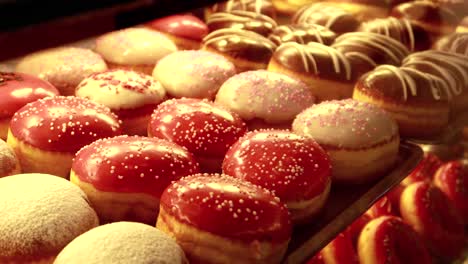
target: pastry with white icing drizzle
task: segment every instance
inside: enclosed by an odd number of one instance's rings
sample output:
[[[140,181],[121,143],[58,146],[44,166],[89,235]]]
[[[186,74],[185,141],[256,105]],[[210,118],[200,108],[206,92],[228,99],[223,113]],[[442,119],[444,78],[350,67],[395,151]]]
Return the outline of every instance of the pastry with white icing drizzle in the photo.
[[[284,43],[289,42],[295,42],[301,44],[307,44],[310,42],[317,42],[326,45],[331,45],[336,37],[336,33],[323,26],[315,24],[306,25],[294,24],[288,25],[282,25],[275,28],[268,38],[272,41],[279,46]]]
[[[466,56],[468,56],[468,32],[466,33],[453,33],[445,36],[441,38],[435,43],[434,48],[438,50],[445,51],[447,52],[460,54]]]
[[[224,28],[233,28],[247,30],[255,32],[266,37],[270,34],[277,25],[277,22],[269,16],[254,12],[248,11],[239,10],[235,10],[231,12],[220,12],[210,15],[206,22],[208,27],[210,31],[213,31]]]
[[[214,4],[213,6],[205,9],[205,17],[208,19],[211,14],[219,12],[225,12],[229,13],[237,10],[254,12],[259,14],[263,14],[268,16],[274,19],[276,18],[276,11],[272,3],[272,1],[268,0],[229,0],[224,2]]]

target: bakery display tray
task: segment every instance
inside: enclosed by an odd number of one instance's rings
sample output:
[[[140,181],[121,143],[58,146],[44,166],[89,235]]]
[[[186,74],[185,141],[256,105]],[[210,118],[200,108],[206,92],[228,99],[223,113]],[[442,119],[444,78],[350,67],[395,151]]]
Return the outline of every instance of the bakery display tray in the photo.
[[[391,171],[379,180],[374,183],[356,186],[346,185],[332,185],[330,196],[326,204],[322,213],[316,219],[313,223],[295,227],[288,251],[282,263],[306,263],[308,259],[329,243],[332,239],[342,231],[361,215],[375,202],[405,178],[423,157],[423,151],[417,145],[404,141],[400,144],[398,161]]]

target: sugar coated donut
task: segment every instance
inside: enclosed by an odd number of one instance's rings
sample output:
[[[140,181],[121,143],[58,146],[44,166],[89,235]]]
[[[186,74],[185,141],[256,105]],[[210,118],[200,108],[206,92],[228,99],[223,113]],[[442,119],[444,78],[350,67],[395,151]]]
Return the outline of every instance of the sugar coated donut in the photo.
[[[230,146],[236,142],[247,130],[247,126],[238,115],[212,102],[205,100],[183,98],[169,100],[161,104],[154,112],[148,127],[148,134],[152,137],[156,137],[169,140],[187,148],[190,152],[194,154],[199,163],[203,172],[220,172],[223,159]]]
[[[227,108],[240,115],[243,119],[247,121],[249,126],[254,129],[259,128],[289,128],[296,115],[306,108],[310,106],[315,102],[315,98],[306,85],[302,82],[294,79],[286,75],[268,71],[261,70],[245,72],[236,75],[227,80],[221,87],[216,96],[215,102]]]
[[[177,98],[185,97],[194,98],[202,98],[213,99],[221,85],[229,78],[236,74],[236,67],[225,57],[215,53],[201,50],[195,51],[180,51],[172,53],[160,60],[153,71],[153,77],[160,82],[170,96]],[[177,78],[174,78],[174,72],[177,72]]]
[[[12,176],[0,178],[0,209],[3,215],[0,224],[0,263],[38,263],[51,264],[56,256],[68,243],[81,234],[98,225],[98,219],[96,214],[89,204],[85,194],[80,189],[64,179],[52,175],[42,174],[20,174]]]
[[[427,246],[433,254],[446,259],[454,259],[458,257],[462,251],[465,242],[463,221],[456,208],[445,194],[438,188],[426,182],[417,182],[406,187],[402,194],[400,202],[400,210],[403,220],[413,227],[421,236],[425,241]]]
[[[6,140],[10,121],[14,113],[19,109],[28,103],[43,98],[58,95],[59,93],[57,89],[48,82],[31,75],[21,73],[5,72],[0,72],[0,139]]]
[[[198,164],[187,150],[169,141],[152,138],[133,136],[118,136],[111,138],[98,140],[84,147],[77,153],[72,165],[70,180],[77,185],[87,194],[101,221],[105,223],[125,220],[141,222],[154,225],[158,214],[159,206],[159,200],[164,189],[173,181],[185,176],[200,172]]]
[[[277,130],[260,130],[246,134],[230,148],[223,163],[223,173],[258,185],[270,190],[286,204],[291,214],[294,223],[306,223],[323,208],[329,194],[331,182],[331,163],[328,155],[313,139],[297,135],[289,131]]]
[[[121,126],[124,133],[130,135],[138,135],[145,136],[150,116],[153,111],[160,102],[165,98],[166,92],[159,82],[155,81],[151,76],[129,70],[119,69],[115,69],[104,72],[93,74],[83,80],[77,87],[75,92],[77,97],[85,98],[108,107],[117,115],[122,122]]]
[[[16,66],[16,71],[36,76],[46,81],[50,82],[53,86],[57,88],[61,95],[74,95],[75,88],[84,78],[93,73],[107,70],[107,65],[101,56],[88,49],[73,47],[59,47],[33,53],[22,58]]]
[[[18,174],[21,172],[21,168],[18,160],[13,150],[8,146],[6,142],[1,139],[0,140],[0,178],[3,177],[11,175]]]
[[[82,147],[100,138],[111,137],[121,134],[119,120],[108,108],[83,98],[73,97],[55,96],[38,100],[28,104],[17,111],[12,118],[8,135],[7,142],[15,151],[20,161],[23,172],[38,172],[47,173],[63,177],[68,177],[74,155]]]
[[[295,133],[313,138],[328,152],[332,161],[332,177],[339,182],[356,183],[368,182],[382,176],[381,174],[390,168],[396,161],[400,141],[396,122],[384,111],[373,105],[356,101],[351,99],[336,101],[326,101],[310,107],[298,115],[293,123],[292,128]]]
[[[406,186],[416,182],[424,181],[431,182],[435,173],[442,164],[442,162],[439,157],[431,153],[425,153],[423,159],[418,163],[416,167],[401,183]]]
[[[432,260],[429,253],[425,247],[424,243],[416,232],[407,224],[400,219],[394,216],[382,216],[369,222],[363,230],[359,238],[358,247],[359,262],[362,264],[395,264],[400,263],[409,264],[413,263],[430,264]]]
[[[212,31],[224,28],[234,28],[247,30],[255,32],[266,37],[277,27],[277,22],[272,18],[268,16],[263,14],[250,11],[234,10],[230,12],[218,12],[210,15],[207,21],[208,28]]]
[[[211,174],[201,174],[186,177],[170,185],[164,192],[161,198],[161,208],[157,223],[157,227],[174,237],[186,253],[191,263],[280,263],[285,252],[291,235],[291,225],[288,211],[286,207],[279,199],[263,188],[230,176]]]

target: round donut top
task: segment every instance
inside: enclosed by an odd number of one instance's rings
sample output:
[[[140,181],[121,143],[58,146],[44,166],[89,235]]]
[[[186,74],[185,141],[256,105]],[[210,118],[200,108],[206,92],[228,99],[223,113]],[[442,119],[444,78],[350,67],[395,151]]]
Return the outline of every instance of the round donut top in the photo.
[[[294,42],[287,42],[278,47],[273,56],[274,61],[295,72],[301,72],[317,76],[324,79],[329,79],[349,82],[354,81],[357,77],[353,72],[353,68],[349,60],[343,53],[338,50],[319,43],[311,42],[306,45],[299,44]]]
[[[81,235],[75,239],[63,249],[54,261],[55,264],[105,263],[133,263],[137,257],[139,263],[145,264],[156,263],[165,263],[182,264],[187,263],[184,252],[176,242],[165,233],[155,228],[145,224],[133,222],[118,222],[100,226],[89,231]],[[102,243],[107,240],[110,243]]]
[[[355,30],[359,25],[358,21],[352,14],[345,10],[330,3],[312,3],[314,4],[305,5],[295,13],[292,19],[292,24],[316,24],[321,25],[339,34],[355,31]]]
[[[390,65],[381,65],[361,78],[356,85],[356,89],[359,89],[363,92],[369,93],[376,97],[395,102],[412,102],[416,104],[419,102],[434,102],[439,101],[445,104],[453,95],[448,84],[442,78],[408,67],[397,67]]]
[[[179,51],[168,55],[159,61],[153,72],[153,77],[160,82],[167,92],[173,97],[205,98],[212,99],[215,97],[216,93],[220,87],[227,79],[236,74],[236,66],[223,56],[215,53],[201,50],[190,50],[188,51]],[[174,78],[174,72],[177,73],[178,78]]]
[[[16,67],[16,71],[33,75],[49,82],[60,90],[60,87],[75,87],[83,79],[92,73],[104,71],[108,68],[102,57],[90,50],[82,48],[72,47],[60,47],[37,52],[26,56],[20,61]]]
[[[42,98],[54,96],[59,94],[58,90],[48,82],[28,74],[0,72],[0,119],[9,118],[19,109],[28,103]]]
[[[151,77],[151,76],[128,70],[117,69],[115,70],[109,70],[105,72],[92,74],[83,80],[76,88],[75,93],[76,97],[82,97],[106,106],[113,110],[128,109],[132,109],[142,107],[146,105],[154,105],[160,103],[165,96],[165,91],[160,84]]]
[[[142,27],[140,28],[129,28],[108,33],[97,38],[95,50],[107,61],[118,64],[135,65],[153,65],[164,56],[177,50],[176,45],[167,37],[161,33],[151,29]]]
[[[276,15],[276,10],[273,4],[270,0],[229,0],[221,3],[214,4],[211,10],[213,13],[218,12],[227,12],[229,13],[236,10],[247,11],[253,12],[266,15],[275,19]]]
[[[167,214],[171,215],[179,221],[216,235],[246,241],[266,241],[276,243],[283,243],[289,240],[291,233],[291,224],[288,210],[282,202],[268,190],[245,181],[226,175],[210,174],[200,174],[186,177],[170,185],[164,192],[161,199],[161,206]]]
[[[98,217],[89,204],[85,194],[76,186],[67,180],[60,177],[44,174],[21,174],[0,178],[0,209],[3,213],[0,223],[0,244],[3,248],[0,252],[0,261],[5,264],[14,259],[23,263],[31,261],[27,256],[46,257],[55,256],[58,252],[77,236],[98,225]]]
[[[334,32],[323,26],[314,24],[308,25],[290,24],[292,25],[283,25],[276,27],[270,35],[269,39],[279,46],[284,43],[289,42],[295,42],[301,44],[306,44],[310,42],[317,42],[325,45],[329,45],[335,40],[336,36]]]
[[[223,163],[223,173],[251,182],[270,190],[284,202],[296,202],[311,199],[321,194],[330,182],[331,168],[330,160],[328,154],[311,138],[298,135],[288,131],[276,130],[265,130],[259,131],[249,132],[233,145],[228,152]]]
[[[445,193],[458,205],[464,206],[466,208],[468,200],[468,166],[464,163],[458,160],[454,161],[450,161],[445,163],[439,167],[434,177],[434,181],[438,183],[437,186],[442,188]],[[465,212],[461,212],[465,215],[468,214]]]
[[[173,35],[178,37],[185,38],[197,41],[201,41],[203,37],[208,34],[209,30],[206,24],[202,20],[192,15],[187,14],[183,15],[175,15],[169,16],[154,20],[148,23],[147,26],[156,30]]]
[[[278,73],[261,70],[244,72],[236,75],[227,80],[221,87],[217,94],[215,102],[237,113],[245,120],[251,120],[257,118],[261,119],[268,123],[278,124],[292,121],[297,114],[314,103],[315,98],[309,88],[303,83],[286,75]]]
[[[361,24],[357,31],[367,32],[371,32],[381,34],[394,39],[400,42],[406,46],[410,51],[419,50],[424,50],[429,48],[431,44],[429,33],[421,27],[413,23],[409,20],[405,19],[399,19],[392,17],[387,18],[375,19]]]
[[[455,53],[463,55],[468,56],[468,33],[454,33],[449,35],[442,37],[444,38],[439,39],[435,46],[437,50],[446,51],[446,52]]]
[[[145,137],[133,136],[119,136],[116,137],[98,140],[84,147],[77,153],[72,166],[72,170],[77,177],[82,181],[92,184],[95,188],[102,191],[122,193],[144,193],[159,199],[164,189],[173,181],[185,176],[200,172],[198,166],[191,153],[184,148],[166,140]]]
[[[18,164],[18,160],[14,152],[9,146],[6,142],[1,139],[0,140],[0,177],[3,177],[9,175],[16,168]]]
[[[120,122],[114,114],[106,107],[83,98],[73,97],[56,96],[42,99],[35,101],[24,106],[14,114],[10,123],[10,127],[12,135],[25,143],[44,150],[74,153],[84,146],[100,138],[116,136],[121,134]]]
[[[229,147],[237,141],[247,130],[247,126],[238,115],[219,106],[207,100],[189,99],[173,99],[160,104],[153,114],[149,124],[148,133],[152,136],[169,140],[187,148],[189,151],[197,156],[201,156],[223,158]]]
[[[412,1],[410,2],[402,3],[396,6],[391,10],[390,15],[396,17],[400,18],[404,18],[421,23],[424,23],[436,25],[447,25],[455,27],[457,26],[460,20],[458,16],[451,10],[440,5],[440,4],[430,1]]]
[[[250,11],[234,10],[230,12],[220,12],[210,15],[207,21],[208,28],[212,31],[224,28],[234,28],[247,30],[255,32],[266,37],[268,36],[277,25],[276,21],[270,17],[262,14]]]
[[[234,57],[247,59],[251,61],[263,63],[267,63],[271,57],[277,46],[272,41],[261,35],[251,31],[233,28],[224,28],[212,32],[205,37],[202,42],[203,46],[202,48],[210,48],[222,53],[234,56]]]
[[[385,143],[393,139],[398,136],[398,127],[396,122],[383,110],[373,105],[351,99],[341,100],[325,101],[319,104],[314,105],[300,113],[293,122],[292,128],[294,132],[300,135],[309,136],[316,140],[321,146],[327,149],[340,148],[347,148],[354,149],[369,148],[379,144]]]

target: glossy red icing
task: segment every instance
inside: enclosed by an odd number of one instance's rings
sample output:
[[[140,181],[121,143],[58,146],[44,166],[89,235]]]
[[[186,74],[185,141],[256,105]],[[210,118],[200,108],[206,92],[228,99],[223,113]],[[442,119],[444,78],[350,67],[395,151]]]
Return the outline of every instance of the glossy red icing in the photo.
[[[357,245],[357,243],[359,236],[361,232],[364,228],[366,224],[372,220],[371,216],[367,214],[363,214],[358,218],[350,225],[347,228],[345,232],[347,233],[355,246]]]
[[[145,105],[137,108],[131,109],[120,109],[112,110],[119,118],[123,120],[126,119],[136,118],[144,116],[149,116],[153,113],[157,106],[157,104],[147,104]]]
[[[287,241],[291,234],[291,223],[287,208],[279,199],[263,188],[227,175],[210,174],[199,174],[185,177],[169,186],[161,196],[161,206],[168,214],[173,216],[179,221],[219,236],[244,241],[262,241],[282,243]]]
[[[20,109],[14,114],[10,123],[10,127],[12,134],[22,142],[47,151],[56,151],[74,153],[84,146],[98,139],[120,135],[121,131],[118,118],[108,108],[93,102],[86,99],[74,97],[55,96],[42,99],[36,101],[28,104]]]
[[[415,182],[424,181],[431,181],[434,175],[438,168],[442,165],[442,161],[435,155],[431,153],[427,153],[424,157],[418,164],[416,168],[406,177],[402,183],[405,185],[408,185]]]
[[[396,186],[387,193],[386,196],[389,200],[391,202],[392,210],[394,211],[395,215],[400,216],[400,203],[402,192],[404,191],[405,187],[404,185],[400,184],[399,184]]]
[[[251,182],[273,191],[279,197],[285,202],[300,201],[313,198],[323,192],[331,177],[331,163],[328,154],[311,138],[301,136],[285,130],[261,130],[248,133],[232,146],[226,155],[223,165],[223,173]]]
[[[345,233],[341,233],[333,239],[324,249],[322,249],[321,253],[326,263],[354,264],[358,264],[358,258],[351,239],[350,236]]]
[[[208,34],[209,30],[207,26],[203,21],[196,17],[192,15],[173,15],[151,21],[146,25],[152,28],[162,32],[171,34],[175,36],[200,41]]]
[[[131,136],[119,136],[117,137],[98,140],[80,150],[77,154],[72,165],[72,169],[80,180],[91,184],[98,190],[110,192],[139,193],[143,193],[151,195],[159,199],[164,189],[173,181],[185,176],[200,172],[199,171],[198,165],[191,154],[186,149],[166,140],[145,137]]]
[[[58,90],[51,84],[34,76],[22,73],[14,73],[0,72],[0,119],[9,118],[19,109],[28,103],[47,97],[55,96],[59,94]]]
[[[182,98],[169,100],[159,105],[152,115],[148,130],[149,135],[160,138],[169,140],[187,148],[192,153],[198,156],[218,158],[222,159],[230,146],[236,142],[247,130],[246,125],[238,115],[227,110],[207,100]]]

